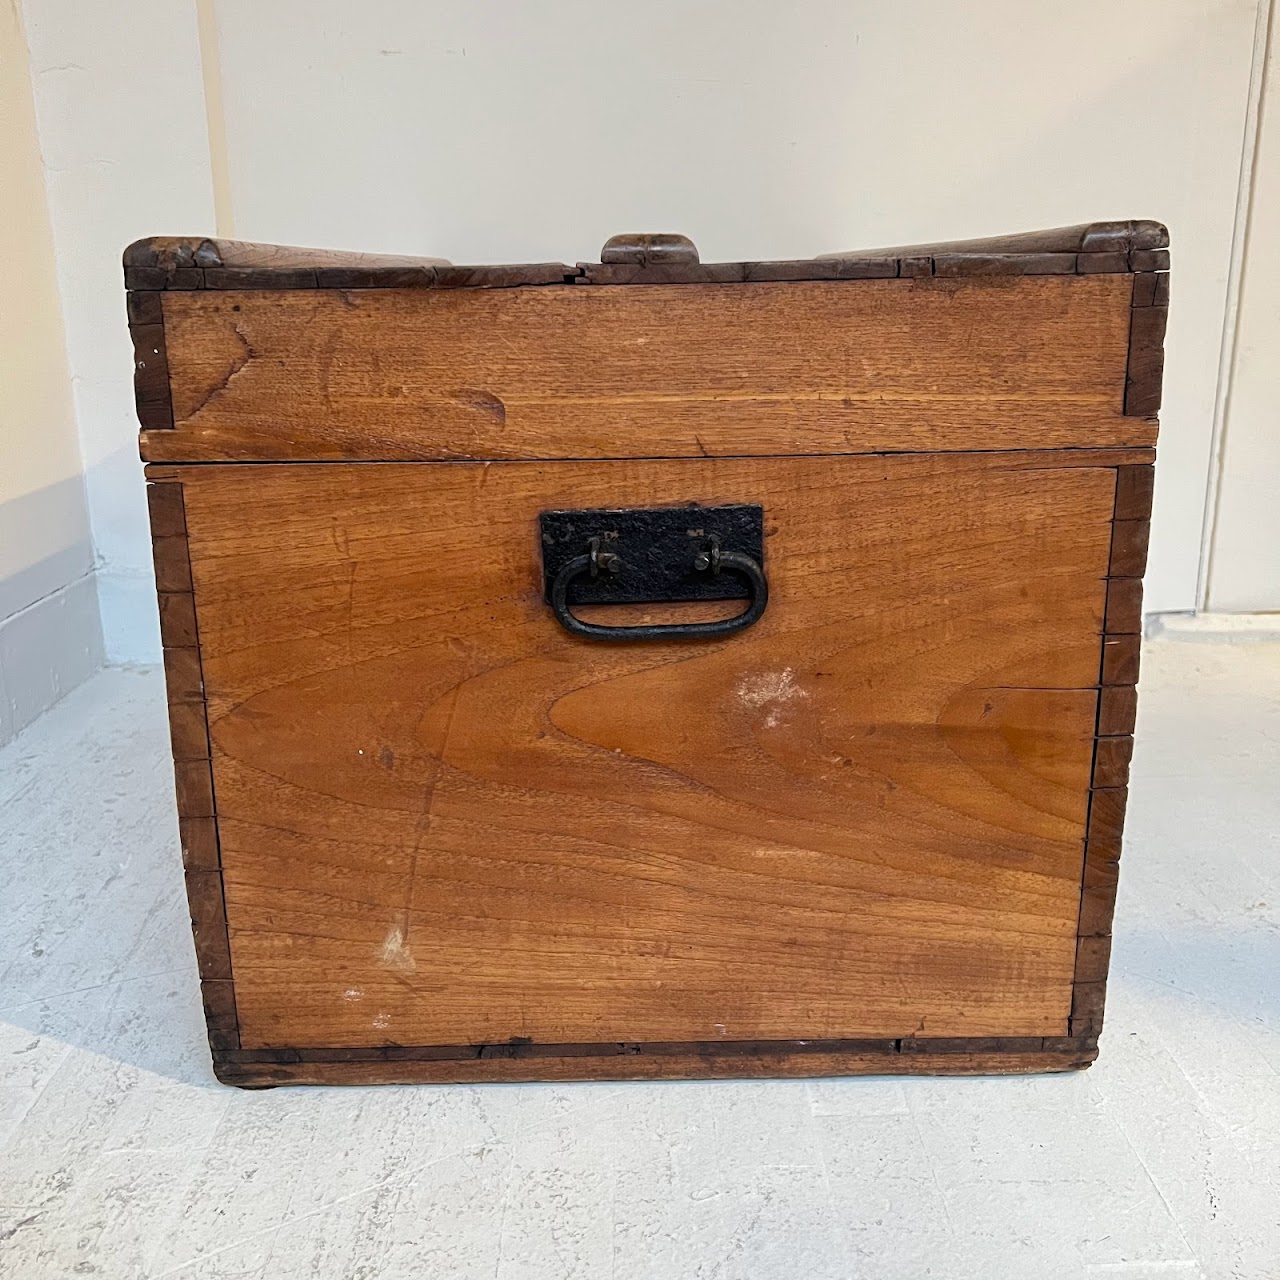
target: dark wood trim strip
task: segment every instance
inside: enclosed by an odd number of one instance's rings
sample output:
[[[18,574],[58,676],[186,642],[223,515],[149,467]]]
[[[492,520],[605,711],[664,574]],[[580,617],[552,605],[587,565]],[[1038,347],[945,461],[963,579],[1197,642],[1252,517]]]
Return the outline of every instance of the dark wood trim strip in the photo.
[[[1133,734],[1136,714],[1136,690],[1131,686],[1103,686],[1100,691],[1100,705],[1098,731],[1099,736],[1124,736]]]
[[[160,292],[154,291],[134,291],[126,294],[126,307],[129,326],[163,325],[163,312]]]
[[[1138,578],[1109,578],[1107,582],[1106,600],[1105,630],[1108,635],[1129,634],[1140,634],[1142,624],[1142,580]]]
[[[1140,664],[1141,636],[1136,634],[1103,637],[1102,686],[1133,685],[1137,682]]]
[[[1118,468],[1116,503],[1114,515],[1115,520],[1149,520],[1151,516],[1154,490],[1154,467],[1150,465],[1124,465]]]
[[[165,429],[174,426],[162,306],[159,292],[129,293],[126,306],[134,356],[134,388],[137,416],[144,429]]]
[[[275,1064],[430,1060],[454,1061],[572,1057],[659,1056],[707,1055],[712,1056],[750,1056],[762,1054],[876,1054],[887,1057],[917,1053],[1042,1052],[1045,1037],[1026,1037],[973,1037],[876,1039],[730,1040],[661,1042],[633,1042],[537,1043],[522,1039],[490,1044],[460,1045],[244,1048],[221,1055],[226,1062]],[[1073,1051],[1086,1047],[1078,1043],[1070,1046]]]
[[[213,817],[180,817],[179,824],[184,867],[190,870],[212,871],[220,869],[220,857],[216,821]]]
[[[1124,520],[1117,519],[1113,525],[1109,570],[1110,578],[1142,578],[1147,562],[1149,535],[1149,521],[1145,519]]]
[[[491,1059],[466,1061],[438,1061],[418,1059],[378,1062],[270,1064],[232,1064],[214,1055],[214,1073],[223,1084],[255,1089],[287,1085],[330,1085],[512,1083],[557,1081],[757,1079],[806,1078],[886,1074],[952,1076],[1039,1074],[1085,1069],[1096,1058],[1096,1048],[1079,1050],[1057,1047],[1038,1053],[936,1054],[900,1055],[888,1066],[883,1056],[874,1054],[625,1056],[602,1058]]]
[[[958,242],[945,242],[822,255],[826,257],[855,257],[876,255],[900,258],[907,256],[934,256],[953,253],[1024,254],[1087,254],[1120,253],[1167,248],[1170,234],[1165,226],[1149,219],[1090,223]]]
[[[177,703],[204,705],[204,696],[199,650],[193,646],[185,647],[165,648],[163,655],[169,705]]]
[[[279,289],[286,290],[313,289],[318,287],[316,270],[300,268],[241,268],[211,269],[201,272],[201,287],[207,290],[264,290]]]
[[[170,725],[172,752],[175,762],[183,761],[208,760],[210,751],[204,704],[202,700],[197,703],[170,703],[168,710]]]
[[[160,237],[143,238],[127,246],[123,254],[123,267],[160,269],[215,268],[243,269],[304,267],[313,270],[323,266],[357,268],[388,268],[450,265],[445,259],[408,255],[393,255],[300,247],[202,237]]]
[[[129,335],[133,340],[133,395],[139,404],[155,403],[169,399],[169,360],[165,353],[163,324],[129,324]]]
[[[575,283],[587,285],[653,285],[732,284],[746,282],[748,270],[769,265],[739,262],[702,264],[695,262],[654,263],[650,265],[632,264],[599,264],[583,262],[578,264],[579,274]],[[790,275],[789,279],[809,279],[800,273],[801,267],[788,263],[787,268],[797,273]],[[884,275],[893,276],[897,271],[885,271]],[[839,278],[824,274],[825,279]]]
[[[1130,268],[1134,273],[1124,413],[1129,416],[1154,417],[1161,407],[1164,357],[1163,347],[1168,315],[1168,277],[1169,255],[1166,249],[1133,250],[1129,255]]]
[[[152,538],[181,538],[185,545],[186,535],[185,510],[180,483],[147,484],[147,498]]]
[[[1077,981],[1074,986],[1070,1023],[1072,1035],[1099,1035],[1102,1029],[1106,985],[1106,981],[1086,982]]]
[[[1073,253],[1021,253],[953,252],[944,254],[936,253],[932,256],[933,276],[947,278],[978,276],[1068,275],[1077,273],[1077,256]]]
[[[384,266],[376,265],[327,266],[159,267],[125,267],[125,287],[134,292],[176,290],[302,290],[320,288],[356,289],[385,288],[501,288],[572,284],[582,271],[563,263],[459,266],[427,263]]]
[[[156,237],[130,244],[124,255],[125,283],[130,290],[202,289],[413,288],[495,288],[567,284],[716,284],[758,281],[842,280],[932,276],[947,278],[989,275],[1156,272],[1167,267],[1168,231],[1158,222],[1136,220],[1096,223],[1021,234],[933,244],[831,254],[807,260],[702,263],[692,240],[675,234],[613,237],[601,252],[601,261],[572,267],[562,263],[456,266],[442,259],[351,253],[198,238]]]
[[[179,481],[149,479],[147,493],[152,532],[178,814],[187,894],[211,1049],[216,1053],[238,1049],[239,1043],[218,839],[205,694],[203,683],[182,485]]]
[[[1141,576],[1145,569],[1148,531],[1154,487],[1153,467],[1149,465],[1121,465],[1116,470],[1116,492],[1108,567],[1105,622],[1101,649],[1098,711],[1083,857],[1080,912],[1077,929],[1077,952],[1069,1026],[1071,1035],[1097,1037],[1102,1028],[1107,972],[1132,753],[1141,642]],[[1154,284],[1142,287],[1143,297],[1158,297]]]
[[[723,1041],[676,1043],[525,1044],[343,1048],[228,1050],[214,1052],[215,1073],[225,1083],[251,1087],[296,1083],[389,1083],[625,1079],[742,1078],[874,1074],[1007,1074],[1083,1069],[1097,1056],[1096,1036],[1052,1037],[795,1041]]]
[[[230,956],[226,923],[221,872],[217,870],[198,870],[190,869],[185,872],[185,877],[199,971],[202,980],[232,981]]]
[[[1166,268],[1161,270],[1141,270],[1133,271],[1133,287],[1131,297],[1131,309],[1144,309],[1156,306],[1168,306],[1170,291],[1169,282],[1170,275]]]
[[[235,1051],[239,1044],[238,1023],[233,984],[230,980],[202,980],[201,985],[202,1000],[208,1032],[208,1038],[215,1063],[215,1075],[217,1071],[216,1064],[220,1054]]]
[[[434,288],[505,288],[529,286],[560,285],[573,282],[580,272],[575,268],[559,262],[547,263],[503,265],[443,266],[436,269]]]
[[[1073,275],[1080,270],[1075,253],[1016,253],[964,252],[957,250],[934,255],[910,254],[902,257],[868,256],[834,257],[778,262],[688,263],[642,265],[581,263],[577,283],[592,285],[675,285],[786,281],[809,281],[929,277],[952,278],[1041,275]],[[1089,269],[1095,271],[1111,269],[1124,274],[1128,271],[1126,254],[1089,256],[1097,261]]]
[[[1093,775],[1093,787],[1097,789],[1126,788],[1133,747],[1132,736],[1126,736],[1099,738],[1096,745]]]
[[[1167,249],[1133,249],[1128,255],[1129,270],[1133,272],[1167,272],[1170,267],[1170,255]]]
[[[1107,977],[1111,951],[1111,939],[1109,935],[1101,936],[1084,936],[1077,939],[1076,982],[1105,982]]]
[[[190,564],[187,555],[187,544],[185,535],[171,536],[153,536],[152,543],[153,561],[157,590],[161,592],[191,592]]]
[[[180,817],[214,817],[214,812],[210,764],[207,760],[195,760],[183,761],[175,760],[175,786],[177,797],[178,812]]]
[[[748,283],[769,282],[803,282],[891,278],[908,273],[900,270],[901,264],[893,258],[865,258],[855,260],[819,259],[749,262],[741,264],[743,281]]]
[[[1076,270],[1081,274],[1114,273],[1122,274],[1129,271],[1129,255],[1122,251],[1112,252],[1078,253]]]
[[[434,266],[376,267],[341,267],[319,268],[315,273],[317,287],[347,290],[374,289],[431,288],[437,284],[437,270]]]
[[[189,591],[158,592],[162,644],[168,648],[178,648],[195,647],[197,638],[193,594]]]

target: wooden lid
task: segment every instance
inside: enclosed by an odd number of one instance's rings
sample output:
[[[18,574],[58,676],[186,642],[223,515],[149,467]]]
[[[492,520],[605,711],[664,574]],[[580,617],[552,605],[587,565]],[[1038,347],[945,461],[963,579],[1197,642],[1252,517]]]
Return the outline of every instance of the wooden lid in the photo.
[[[701,284],[939,276],[1081,274],[1166,270],[1169,233],[1163,225],[1148,219],[1097,223],[992,238],[835,253],[807,259],[703,264],[691,239],[671,233],[635,233],[612,237],[602,249],[600,262],[457,266],[444,259],[311,249],[207,238],[153,237],[133,242],[124,252],[125,282],[131,290],[366,288],[493,288],[555,284]]]

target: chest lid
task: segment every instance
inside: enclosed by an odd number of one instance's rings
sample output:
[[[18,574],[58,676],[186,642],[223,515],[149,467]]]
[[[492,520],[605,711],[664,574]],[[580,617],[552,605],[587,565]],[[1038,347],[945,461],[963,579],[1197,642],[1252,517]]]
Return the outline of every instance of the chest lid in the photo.
[[[362,461],[734,456],[1146,446],[1154,444],[1167,299],[1168,233],[1158,222],[1128,220],[988,239],[841,253],[801,260],[703,263],[691,240],[675,235],[625,235],[608,240],[597,263],[457,266],[441,259],[358,254],[194,238],[152,238],[131,244],[124,256],[143,458],[152,462],[339,460]]]

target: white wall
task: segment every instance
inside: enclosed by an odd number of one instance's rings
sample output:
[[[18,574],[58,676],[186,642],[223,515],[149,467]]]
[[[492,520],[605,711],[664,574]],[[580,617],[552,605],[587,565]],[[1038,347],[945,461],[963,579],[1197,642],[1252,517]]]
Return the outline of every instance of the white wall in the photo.
[[[23,32],[17,11],[9,4],[0,9],[0,247],[0,435],[0,744],[6,741],[102,663],[102,640],[92,570],[93,558],[70,387],[44,181]]]
[[[1234,363],[1222,440],[1222,451],[1206,586],[1208,609],[1221,612],[1280,611],[1280,32],[1273,21],[1254,163],[1254,181],[1242,275]]]
[[[460,262],[589,258],[617,230],[681,230],[695,237],[706,259],[790,256],[904,240],[958,237],[1117,217],[1159,217],[1173,230],[1174,291],[1148,606],[1157,611],[1194,608],[1219,353],[1257,9],[1252,0],[1083,0],[1069,8],[990,0],[980,5],[824,0],[785,5],[737,0],[655,0],[643,8],[570,0],[533,6],[502,0],[131,0],[25,0],[41,76],[36,95],[52,164],[50,190],[86,450],[93,521],[108,580],[143,585],[149,573],[116,256],[125,242],[145,233],[233,233],[241,238],[438,254]],[[114,655],[141,657],[151,614],[144,592],[104,590],[104,610]],[[196,11],[207,17],[202,51]]]
[[[132,351],[128,336],[120,256],[125,244],[151,231],[213,231],[212,194],[195,10],[187,0],[27,0],[24,7],[47,181],[94,543],[99,561],[98,581],[108,656],[111,661],[157,660],[159,648],[146,507],[132,389]]]

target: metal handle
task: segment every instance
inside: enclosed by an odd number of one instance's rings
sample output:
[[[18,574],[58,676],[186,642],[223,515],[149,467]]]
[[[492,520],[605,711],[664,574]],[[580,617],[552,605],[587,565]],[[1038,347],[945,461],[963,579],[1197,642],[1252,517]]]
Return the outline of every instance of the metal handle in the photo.
[[[573,580],[584,574],[596,576],[601,570],[618,574],[626,567],[615,553],[599,551],[598,539],[591,539],[591,551],[566,561],[551,584],[549,596],[557,621],[570,633],[587,638],[614,641],[658,640],[692,638],[722,638],[744,629],[762,617],[768,602],[768,584],[760,564],[748,555],[721,550],[718,539],[713,537],[709,547],[695,555],[693,566],[697,571],[717,574],[723,571],[736,573],[746,580],[749,590],[749,605],[745,611],[730,618],[711,622],[653,624],[619,627],[588,623],[574,616],[567,603],[568,589]]]

